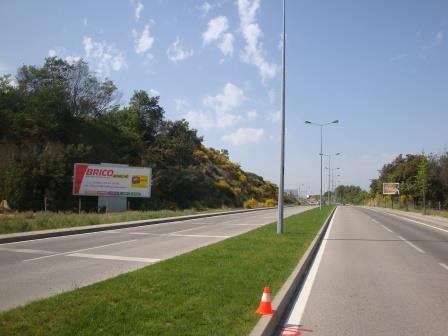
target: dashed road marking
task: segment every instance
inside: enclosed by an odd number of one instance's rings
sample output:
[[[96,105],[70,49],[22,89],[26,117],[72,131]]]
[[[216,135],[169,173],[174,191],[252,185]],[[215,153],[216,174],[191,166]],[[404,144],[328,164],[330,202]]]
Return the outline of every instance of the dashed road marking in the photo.
[[[393,233],[393,231],[384,225],[381,224],[382,227],[386,230],[392,233]]]
[[[230,226],[261,226],[266,224],[225,224],[223,225]]]
[[[123,261],[132,261],[136,262],[153,263],[160,261],[161,259],[135,257],[117,256],[109,255],[91,254],[77,253],[73,253],[66,256],[73,257],[79,257],[83,258],[100,259],[106,260]]]
[[[421,253],[425,254],[425,251],[415,245],[404,238],[400,236],[398,236],[398,238],[406,243],[410,246],[412,247]]]
[[[8,248],[4,248],[0,247],[0,251],[15,252],[20,253],[39,254],[50,255],[56,253],[55,251],[38,250],[34,249],[24,249]]]
[[[169,234],[169,236],[182,237],[192,237],[209,238],[230,238],[230,236],[216,235],[192,235],[176,234],[172,233],[174,234]]]
[[[100,248],[110,246],[127,243],[130,242],[134,242],[138,240],[136,239],[132,239],[134,240],[130,240],[124,241],[98,246],[72,251],[65,252],[61,253],[54,254],[41,257],[34,258],[23,260],[25,262],[39,260],[43,259],[48,258],[65,255],[71,254],[84,251]]]
[[[371,217],[372,222],[374,222],[374,223],[378,224],[380,223],[376,220],[372,218]]]
[[[438,264],[447,270],[448,270],[448,266],[446,264],[439,262]]]
[[[126,232],[126,234],[133,235],[146,235],[159,236],[163,236],[164,234],[151,233],[147,232]]]

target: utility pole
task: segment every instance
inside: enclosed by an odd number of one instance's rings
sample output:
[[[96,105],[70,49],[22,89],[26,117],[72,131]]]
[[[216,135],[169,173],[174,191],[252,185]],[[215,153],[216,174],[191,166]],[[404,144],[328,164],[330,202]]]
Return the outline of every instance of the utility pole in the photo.
[[[284,198],[284,167],[285,145],[285,57],[286,41],[285,37],[286,35],[285,31],[286,23],[286,7],[285,0],[283,0],[283,35],[282,58],[282,78],[281,101],[281,145],[280,180],[278,200],[278,215],[277,230],[277,234],[282,234],[283,232]]]

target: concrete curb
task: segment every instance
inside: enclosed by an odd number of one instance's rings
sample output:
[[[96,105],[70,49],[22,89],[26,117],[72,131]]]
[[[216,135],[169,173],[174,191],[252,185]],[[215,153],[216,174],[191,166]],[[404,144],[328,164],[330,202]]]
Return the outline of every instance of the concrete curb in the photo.
[[[277,207],[271,207],[267,208],[263,208],[239,210],[191,215],[175,217],[171,217],[147,220],[141,220],[108,224],[101,224],[52,230],[30,231],[32,232],[6,234],[0,235],[0,244],[46,238],[62,236],[66,236],[87,233],[136,227],[157,224],[171,222],[175,222],[201,218],[221,216],[242,213],[253,212],[273,209]]]
[[[272,336],[276,331],[294,296],[298,293],[307,277],[308,272],[311,267],[313,262],[327,229],[336,209],[336,207],[330,214],[326,220],[326,221],[304,254],[295,268],[273,300],[272,305],[275,312],[272,316],[263,315],[249,335],[251,336]]]

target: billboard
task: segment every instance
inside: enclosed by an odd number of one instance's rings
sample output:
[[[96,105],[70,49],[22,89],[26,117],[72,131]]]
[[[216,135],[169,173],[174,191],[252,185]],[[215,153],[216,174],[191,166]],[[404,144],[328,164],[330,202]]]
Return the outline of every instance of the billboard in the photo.
[[[88,196],[143,197],[150,197],[151,177],[151,168],[104,165],[77,163],[74,166],[73,191],[73,195]]]
[[[399,183],[383,183],[383,194],[386,195],[399,195]]]

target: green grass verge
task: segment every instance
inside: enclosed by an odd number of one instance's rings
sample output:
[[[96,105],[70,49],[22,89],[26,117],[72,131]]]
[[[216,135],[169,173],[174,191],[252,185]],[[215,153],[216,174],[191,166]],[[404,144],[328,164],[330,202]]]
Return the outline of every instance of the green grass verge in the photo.
[[[260,317],[255,313],[265,284],[269,284],[274,296],[288,277],[333,208],[328,206],[322,210],[314,209],[285,219],[285,233],[277,236],[275,224],[270,224],[247,233],[191,252],[115,278],[36,302],[0,314],[0,335],[227,335],[247,335]]]
[[[137,220],[152,219],[170,217],[174,217],[202,213],[222,211],[227,211],[230,209],[211,209],[204,211],[200,211],[191,209],[185,210],[170,210],[148,211],[132,211],[117,213],[108,213],[104,214],[92,213],[84,213],[80,214],[74,213],[30,212],[7,214],[0,215],[0,234],[23,232],[74,227],[92,225],[113,223]]]

